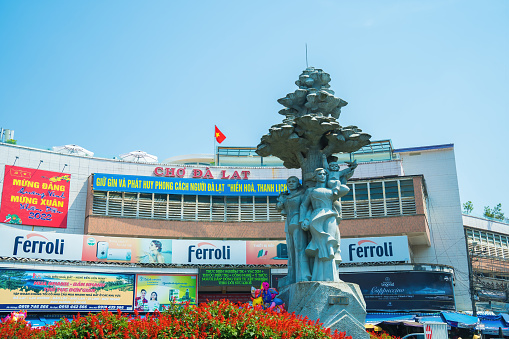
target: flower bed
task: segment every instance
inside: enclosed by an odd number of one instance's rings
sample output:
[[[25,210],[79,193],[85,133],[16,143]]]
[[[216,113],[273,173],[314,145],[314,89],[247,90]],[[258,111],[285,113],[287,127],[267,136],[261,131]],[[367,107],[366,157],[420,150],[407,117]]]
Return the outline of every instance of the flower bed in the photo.
[[[134,316],[120,312],[112,313],[106,310],[95,314],[91,313],[83,317],[78,315],[73,321],[62,319],[54,325],[37,329],[32,327],[23,319],[14,320],[10,319],[0,322],[0,337],[18,339],[45,338],[49,339],[86,338],[135,338],[139,339],[150,338],[235,338],[319,338],[352,339],[343,332],[331,333],[330,329],[324,329],[320,323],[287,313],[279,313],[250,307],[246,304],[233,304],[225,300],[214,302],[197,306],[183,305],[185,306],[174,305],[160,313],[156,312],[144,318],[140,317],[136,311]]]
[[[400,339],[400,337],[395,337],[391,336],[385,332],[369,332],[370,334],[370,339]]]

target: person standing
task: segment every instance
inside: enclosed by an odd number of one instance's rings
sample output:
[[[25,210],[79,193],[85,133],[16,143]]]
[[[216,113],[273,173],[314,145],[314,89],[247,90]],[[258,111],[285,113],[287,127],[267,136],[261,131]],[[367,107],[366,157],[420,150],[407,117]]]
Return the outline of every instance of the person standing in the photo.
[[[311,281],[340,281],[337,269],[337,264],[341,263],[340,248],[340,236],[337,211],[333,207],[333,203],[343,196],[347,194],[349,190],[345,185],[338,187],[329,188],[327,184],[328,175],[326,170],[322,168],[315,169],[313,177],[316,182],[316,186],[308,189],[300,208],[300,220],[302,229],[305,231],[309,230],[311,235],[311,239],[305,250],[306,255],[313,261],[312,268],[312,276]]]
[[[150,296],[150,300],[148,302],[148,306],[149,312],[152,312],[156,310],[160,310],[160,305],[158,300],[157,299],[157,294],[156,292],[152,292]]]
[[[300,226],[299,219],[300,206],[304,196],[304,191],[297,177],[292,176],[287,179],[287,192],[280,194],[276,207],[286,216],[285,227],[286,238],[288,257],[288,268],[287,283],[291,284],[296,282],[307,281],[311,280],[311,275],[309,265],[309,260],[304,251],[308,242],[308,232],[304,231]]]
[[[146,300],[146,295],[147,291],[145,289],[141,289],[140,293],[141,295],[135,298],[135,310],[141,311],[145,311],[145,306],[148,302],[147,298]]]

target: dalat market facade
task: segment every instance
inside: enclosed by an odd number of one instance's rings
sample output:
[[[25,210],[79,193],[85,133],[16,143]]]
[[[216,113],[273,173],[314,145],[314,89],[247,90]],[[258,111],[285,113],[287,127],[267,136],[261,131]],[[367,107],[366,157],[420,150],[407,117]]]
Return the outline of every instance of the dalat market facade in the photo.
[[[276,207],[278,195],[286,190],[286,179],[292,175],[300,178],[301,172],[284,168],[277,158],[256,156],[254,147],[218,147],[215,167],[211,156],[183,156],[152,164],[70,155],[16,145],[0,144],[0,172],[2,196],[0,208],[0,278],[9,280],[10,284],[0,288],[0,312],[23,309],[33,312],[79,312],[111,309],[150,311],[144,303],[142,293],[156,292],[161,306],[171,301],[196,303],[223,298],[246,302],[250,300],[250,288],[266,280],[276,287],[278,279],[286,275],[287,258],[283,217]],[[341,199],[341,262],[339,269],[341,279],[359,284],[366,300],[368,312],[433,312],[471,309],[467,258],[455,164],[453,144],[399,149],[393,149],[390,140],[375,141],[350,155],[339,155],[339,162],[357,160],[359,165],[348,183],[351,192]]]

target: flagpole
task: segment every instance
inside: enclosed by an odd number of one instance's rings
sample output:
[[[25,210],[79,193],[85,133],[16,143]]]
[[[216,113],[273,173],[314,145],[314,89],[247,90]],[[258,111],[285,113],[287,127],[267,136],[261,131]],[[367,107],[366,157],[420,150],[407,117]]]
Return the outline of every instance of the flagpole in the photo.
[[[216,148],[217,150],[216,143],[217,139],[216,138],[216,134],[215,136],[216,132],[215,133],[216,124],[214,127],[214,148],[213,153],[214,159],[213,157],[214,166],[217,166],[216,157]]]

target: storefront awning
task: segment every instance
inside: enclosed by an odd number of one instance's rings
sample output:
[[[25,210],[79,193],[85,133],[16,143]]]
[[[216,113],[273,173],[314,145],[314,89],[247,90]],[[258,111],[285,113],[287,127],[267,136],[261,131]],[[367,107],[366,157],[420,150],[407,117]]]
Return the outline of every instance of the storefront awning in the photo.
[[[497,335],[499,332],[499,328],[503,328],[502,329],[504,336],[509,336],[509,328],[501,319],[499,320],[482,320],[479,322],[481,323],[476,326],[476,329],[481,330],[483,334]]]
[[[478,322],[478,318],[476,317],[463,314],[459,313],[446,312],[442,312],[441,314],[444,319],[447,323],[449,325],[452,327],[467,328],[472,328],[476,326]]]
[[[382,325],[401,325],[409,327],[423,327],[423,325],[424,324],[413,321],[385,321],[380,324]]]
[[[501,328],[503,332],[504,336],[509,336],[509,326],[508,322],[509,318],[509,315],[505,314],[498,315],[483,315],[479,316],[479,323],[476,327],[477,330],[481,330],[483,334],[495,335],[499,335],[499,329]]]
[[[416,318],[416,314],[367,314],[366,317],[366,323],[375,325],[381,323],[385,321],[412,321]]]
[[[438,315],[433,316],[429,315],[431,316],[427,316],[419,317],[417,318],[418,322],[422,323],[431,322],[438,322],[440,323],[444,321],[442,317]]]
[[[42,327],[47,325],[47,323],[43,321],[40,320],[39,317],[27,317],[25,320],[30,323],[32,327],[37,328]]]
[[[501,313],[500,315],[507,325],[508,323],[509,325],[509,314],[505,313]]]

